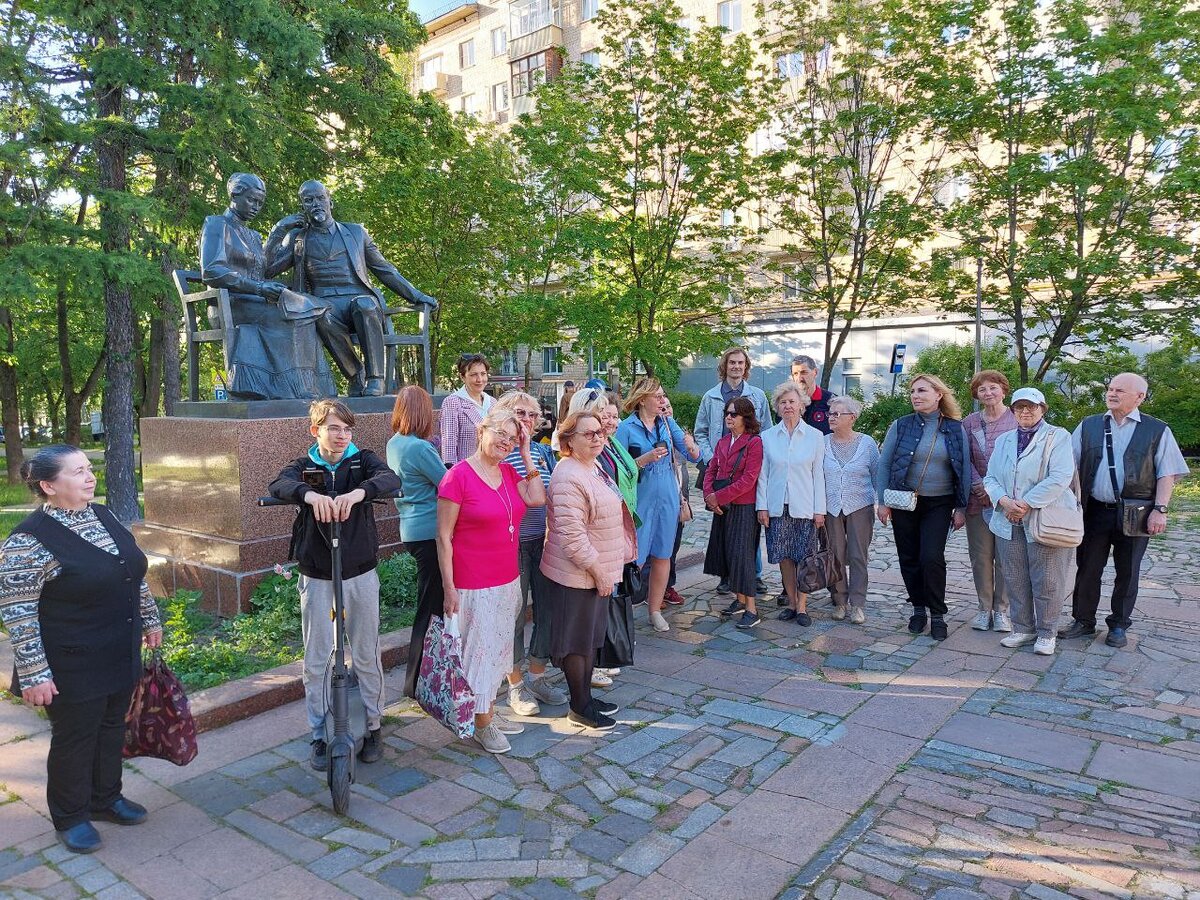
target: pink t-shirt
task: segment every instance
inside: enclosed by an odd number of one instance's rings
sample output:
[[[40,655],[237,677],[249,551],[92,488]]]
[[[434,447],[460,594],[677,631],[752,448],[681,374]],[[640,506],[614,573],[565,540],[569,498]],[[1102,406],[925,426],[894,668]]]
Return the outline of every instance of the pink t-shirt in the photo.
[[[461,589],[480,589],[508,584],[518,577],[519,526],[527,508],[517,489],[522,479],[509,463],[501,463],[502,485],[495,490],[484,482],[468,461],[464,460],[453,466],[439,484],[438,497],[457,503],[460,507],[452,540],[455,587]]]

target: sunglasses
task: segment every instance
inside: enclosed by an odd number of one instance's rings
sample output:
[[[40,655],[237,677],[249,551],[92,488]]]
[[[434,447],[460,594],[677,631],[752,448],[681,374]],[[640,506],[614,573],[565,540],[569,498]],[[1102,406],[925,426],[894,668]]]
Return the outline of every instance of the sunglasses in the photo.
[[[734,412],[736,411],[728,410],[724,414],[725,418],[738,417],[742,417],[741,414]]]

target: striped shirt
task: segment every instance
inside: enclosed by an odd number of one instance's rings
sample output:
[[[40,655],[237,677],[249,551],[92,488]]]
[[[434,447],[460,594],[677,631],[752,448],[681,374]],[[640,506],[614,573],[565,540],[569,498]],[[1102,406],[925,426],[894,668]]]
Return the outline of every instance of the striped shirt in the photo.
[[[53,676],[45,656],[38,611],[43,586],[61,573],[61,564],[32,534],[16,532],[8,537],[0,548],[0,619],[9,633],[20,687],[24,689],[52,680]],[[119,552],[115,542],[90,505],[81,511],[66,510],[46,504],[43,511],[97,548],[115,555]],[[162,629],[156,601],[144,579],[140,589],[140,612],[144,634]]]
[[[529,506],[520,523],[519,536],[520,540],[543,538],[546,530],[546,506],[535,507]],[[554,452],[546,445],[531,442],[530,449],[535,465],[539,471],[544,488],[548,490],[551,476],[555,466]],[[522,478],[528,473],[519,447],[507,455],[504,461],[513,466]]]

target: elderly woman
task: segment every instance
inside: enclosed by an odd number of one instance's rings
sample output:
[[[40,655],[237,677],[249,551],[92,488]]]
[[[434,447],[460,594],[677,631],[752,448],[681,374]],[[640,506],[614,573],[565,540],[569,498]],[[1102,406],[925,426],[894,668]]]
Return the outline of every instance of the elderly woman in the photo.
[[[399,531],[406,550],[415,558],[417,573],[417,609],[412,627],[404,687],[405,696],[414,697],[422,658],[424,641],[431,617],[442,612],[444,600],[437,548],[437,489],[447,472],[432,441],[435,419],[431,396],[422,388],[410,384],[397,393],[391,420],[393,435],[386,446],[387,464],[401,479],[404,491],[395,501],[399,516]]]
[[[980,611],[972,623],[972,629],[1010,632],[1012,628],[1009,612],[1009,603],[1000,562],[996,552],[995,538],[988,521],[994,512],[982,483],[997,439],[1000,435],[1015,430],[1018,425],[1013,413],[1004,402],[1010,386],[1007,377],[997,370],[981,370],[971,381],[971,392],[982,408],[967,415],[962,424],[971,453],[971,492],[966,511],[966,528],[968,548]]]
[[[617,429],[616,437],[636,460],[641,470],[638,486],[638,499],[641,521],[638,531],[638,564],[643,567],[650,560],[648,596],[650,622],[657,632],[669,631],[669,626],[661,611],[669,576],[670,562],[680,515],[680,489],[671,455],[672,447],[693,462],[699,461],[699,451],[693,439],[686,437],[674,419],[664,415],[667,399],[658,379],[649,376],[636,383],[625,404],[625,411],[630,414]]]
[[[477,450],[477,437],[479,425],[494,402],[494,398],[485,392],[490,374],[490,363],[484,354],[462,354],[457,363],[457,371],[464,385],[444,399],[439,412],[441,457],[448,468],[471,456]]]
[[[9,691],[30,705],[45,708],[51,729],[47,769],[47,806],[59,839],[72,853],[92,853],[102,845],[93,820],[133,826],[146,820],[146,808],[122,796],[122,756],[126,717],[134,687],[142,671],[140,646],[158,647],[163,636],[156,604],[143,578],[148,562],[131,535],[105,506],[91,503],[97,485],[90,461],[77,447],[51,444],[22,465],[22,477],[41,505],[15,527],[0,551],[0,569],[5,590],[0,596],[0,619],[9,633],[14,655],[14,679]]]
[[[704,564],[704,574],[716,575],[728,584],[736,597],[720,614],[723,619],[742,613],[735,627],[745,630],[758,625],[761,620],[757,612],[755,559],[759,545],[760,529],[755,510],[756,490],[763,459],[763,443],[759,436],[760,426],[754,402],[748,397],[735,397],[724,406],[724,422],[728,432],[717,440],[713,455],[705,469],[703,487],[705,506],[714,514]]]
[[[855,431],[854,427],[863,407],[854,398],[837,396],[830,399],[827,417],[831,432],[825,436],[824,473],[827,507],[826,523],[831,545],[837,559],[849,568],[849,578],[841,580],[831,588],[835,608],[831,618],[843,621],[850,606],[850,621],[855,624],[865,624],[865,605],[868,582],[868,552],[873,532],[875,481],[879,458],[879,448],[870,436]]]
[[[970,457],[957,400],[940,377],[919,373],[910,382],[910,401],[914,412],[891,423],[882,446],[876,482],[879,520],[884,525],[891,521],[901,572],[913,610],[907,628],[913,634],[922,634],[931,615],[930,634],[934,640],[944,640],[948,633],[944,618],[947,609],[945,547],[949,531],[963,527],[970,488]],[[889,498],[896,506],[887,506]]]
[[[493,713],[496,688],[513,667],[513,625],[521,600],[518,529],[527,508],[545,505],[545,490],[530,451],[530,433],[509,410],[491,408],[477,428],[477,450],[451,468],[438,487],[437,549],[442,575],[445,617],[460,614],[463,671],[475,695],[475,738],[485,750],[499,755],[512,749],[504,735],[522,732],[524,727]],[[515,445],[520,447],[527,475],[523,478],[504,459]]]
[[[1011,601],[1013,631],[999,642],[1004,647],[1017,647],[1034,642],[1034,653],[1053,656],[1056,644],[1055,627],[1064,599],[1070,595],[1073,586],[1076,549],[1037,544],[1026,526],[1033,511],[1053,506],[1077,509],[1077,499],[1071,486],[1076,472],[1070,433],[1043,420],[1048,406],[1040,389],[1025,387],[1014,393],[1012,407],[1017,423],[1017,430],[1005,432],[995,443],[984,484],[990,501],[997,510],[990,521]]]
[[[555,707],[568,701],[562,689],[550,684],[546,677],[550,629],[545,593],[546,587],[540,564],[546,533],[546,508],[530,507],[522,518],[519,535],[519,564],[522,599],[515,622],[513,639],[514,665],[508,676],[508,703],[515,714],[534,717],[540,713],[539,701]],[[524,429],[532,434],[539,422],[541,411],[539,402],[526,392],[510,391],[497,400],[496,408],[511,411]],[[555,456],[549,446],[531,441],[529,449],[544,488],[548,488],[555,465]],[[505,459],[523,478],[528,475],[521,448],[514,448]],[[532,626],[527,654],[525,639],[526,612],[532,602]],[[528,661],[528,683],[522,676],[522,663]]]
[[[798,591],[797,566],[810,556],[816,528],[825,525],[826,499],[823,464],[824,446],[822,433],[803,421],[802,416],[809,399],[801,385],[794,381],[786,381],[774,390],[771,401],[781,421],[762,433],[763,463],[756,490],[756,507],[759,524],[765,526],[768,562],[779,565],[789,606],[778,614],[783,621],[794,620],[803,628],[812,624],[807,610],[807,594]]]
[[[568,413],[560,429],[563,459],[556,468],[549,487],[547,540],[540,567],[548,580],[551,617],[550,656],[564,671],[570,693],[569,723],[600,732],[614,727],[615,705],[591,697],[591,671],[596,652],[604,643],[612,585],[620,579],[623,564],[636,556],[636,529],[615,482],[596,463],[605,443],[605,432],[598,418],[588,413]]]
[[[259,234],[248,226],[262,208],[266,194],[265,183],[256,175],[238,172],[228,179],[229,208],[222,214],[205,218],[200,241],[201,277],[207,286],[229,290],[230,310],[235,329],[229,353],[229,393],[233,400],[316,399],[337,393],[316,327],[316,313],[303,319],[289,320],[278,302],[287,285],[270,279],[279,271],[267,257]]]

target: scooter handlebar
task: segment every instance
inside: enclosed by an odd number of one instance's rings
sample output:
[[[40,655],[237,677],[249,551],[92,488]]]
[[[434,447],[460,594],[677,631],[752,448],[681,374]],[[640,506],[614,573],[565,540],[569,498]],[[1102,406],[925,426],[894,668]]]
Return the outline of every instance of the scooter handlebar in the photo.
[[[256,503],[259,508],[286,506],[297,506],[302,505],[302,501],[285,500],[269,496],[258,497]],[[397,490],[378,496],[367,502],[385,502],[396,498],[402,496],[402,491]]]

